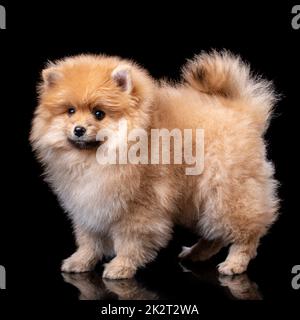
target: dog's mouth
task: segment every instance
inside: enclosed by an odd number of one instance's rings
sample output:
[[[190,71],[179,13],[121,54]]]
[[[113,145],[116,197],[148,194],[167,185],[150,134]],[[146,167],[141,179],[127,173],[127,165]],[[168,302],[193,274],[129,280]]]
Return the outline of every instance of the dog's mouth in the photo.
[[[100,145],[101,141],[93,140],[74,140],[70,138],[68,138],[68,140],[70,144],[78,149],[83,150],[93,149],[98,147]]]

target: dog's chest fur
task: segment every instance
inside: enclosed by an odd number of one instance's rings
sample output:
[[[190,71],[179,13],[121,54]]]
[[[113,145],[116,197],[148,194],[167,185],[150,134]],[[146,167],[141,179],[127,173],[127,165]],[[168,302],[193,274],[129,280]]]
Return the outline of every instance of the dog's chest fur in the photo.
[[[54,160],[48,167],[46,178],[50,183],[58,197],[62,206],[67,212],[76,225],[78,225],[85,229],[95,232],[105,233],[110,226],[126,208],[127,204],[123,196],[122,187],[117,175],[110,170],[99,165],[95,159],[77,159],[69,155],[64,155]]]

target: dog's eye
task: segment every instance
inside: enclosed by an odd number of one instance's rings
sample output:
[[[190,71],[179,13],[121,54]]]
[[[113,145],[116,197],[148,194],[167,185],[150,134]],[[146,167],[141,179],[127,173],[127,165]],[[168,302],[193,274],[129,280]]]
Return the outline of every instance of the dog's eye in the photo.
[[[76,111],[77,110],[73,107],[70,107],[67,112],[68,112],[69,115],[71,115],[75,113]]]
[[[105,112],[101,110],[98,109],[94,109],[93,112],[94,115],[97,120],[102,120],[105,116]]]

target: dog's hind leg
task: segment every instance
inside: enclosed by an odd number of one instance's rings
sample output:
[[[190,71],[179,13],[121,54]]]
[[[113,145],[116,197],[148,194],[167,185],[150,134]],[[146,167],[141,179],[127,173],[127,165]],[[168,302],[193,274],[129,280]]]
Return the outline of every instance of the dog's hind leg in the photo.
[[[207,240],[203,238],[201,238],[196,244],[191,247],[183,247],[181,252],[178,257],[181,259],[185,259],[193,261],[205,261],[209,259],[218,253],[224,245],[224,244],[225,243],[220,240]]]
[[[246,271],[250,260],[256,256],[256,250],[258,246],[258,237],[257,239],[253,239],[246,242],[240,242],[242,243],[237,242],[232,244],[229,250],[229,253],[225,261],[218,265],[218,269],[221,274],[230,275],[238,274],[242,273]]]

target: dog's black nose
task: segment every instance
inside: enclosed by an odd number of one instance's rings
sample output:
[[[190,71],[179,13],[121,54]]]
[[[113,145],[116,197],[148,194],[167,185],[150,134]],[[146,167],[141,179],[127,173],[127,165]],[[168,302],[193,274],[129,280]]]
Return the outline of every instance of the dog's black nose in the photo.
[[[74,134],[78,137],[80,137],[84,135],[86,131],[86,129],[84,127],[80,126],[76,126],[74,129]]]

